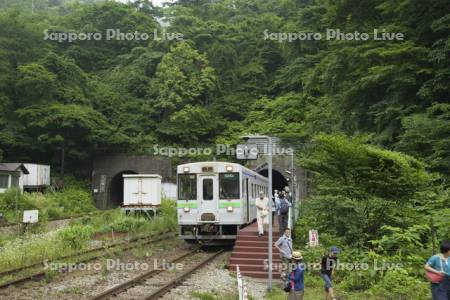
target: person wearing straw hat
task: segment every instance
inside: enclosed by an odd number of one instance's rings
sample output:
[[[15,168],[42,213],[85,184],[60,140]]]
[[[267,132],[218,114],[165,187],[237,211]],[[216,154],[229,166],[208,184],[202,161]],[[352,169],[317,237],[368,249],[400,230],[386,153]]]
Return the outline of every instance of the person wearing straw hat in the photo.
[[[289,293],[287,299],[290,300],[303,300],[304,294],[304,276],[305,268],[302,262],[303,258],[300,251],[293,251],[292,256],[293,267],[287,278],[287,281],[289,285]]]
[[[268,216],[268,205],[269,201],[267,197],[265,197],[264,192],[265,191],[261,191],[259,192],[259,196],[255,201],[255,205],[257,209],[257,215],[258,235],[260,236],[264,235],[264,226],[265,220]]]

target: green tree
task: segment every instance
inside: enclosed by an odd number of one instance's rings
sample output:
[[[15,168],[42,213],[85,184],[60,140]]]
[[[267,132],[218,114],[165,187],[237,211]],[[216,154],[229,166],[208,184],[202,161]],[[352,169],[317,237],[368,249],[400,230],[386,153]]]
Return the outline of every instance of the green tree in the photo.
[[[153,104],[158,111],[160,120],[167,119],[171,114],[187,105],[201,105],[206,106],[210,104],[211,100],[211,95],[215,88],[215,80],[214,69],[208,66],[208,62],[205,56],[201,54],[186,42],[180,42],[171,48],[170,52],[165,55],[157,68],[154,79],[150,86],[150,91],[154,97]]]
[[[114,132],[116,131],[107,121],[104,116],[92,109],[91,107],[74,104],[65,104],[54,103],[46,106],[31,106],[27,108],[19,110],[19,115],[26,124],[27,130],[34,139],[36,139],[38,146],[42,147],[45,152],[50,153],[54,151],[59,151],[60,159],[60,172],[61,178],[64,178],[66,158],[77,159],[81,159],[92,153],[96,150],[107,144],[113,144],[122,142],[122,137]]]

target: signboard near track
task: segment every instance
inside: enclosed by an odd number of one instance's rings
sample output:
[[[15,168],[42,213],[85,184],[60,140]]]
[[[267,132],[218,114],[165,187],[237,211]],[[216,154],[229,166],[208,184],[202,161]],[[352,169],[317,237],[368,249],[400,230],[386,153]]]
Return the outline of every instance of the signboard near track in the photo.
[[[318,231],[313,229],[311,230],[309,230],[309,245],[310,247],[314,247],[319,246],[319,238]]]
[[[258,157],[258,149],[256,144],[238,144],[236,147],[236,157],[237,159],[248,160],[256,160]]]
[[[37,223],[38,221],[38,215],[39,211],[37,210],[24,210],[23,213],[23,223],[28,224],[33,223]]]

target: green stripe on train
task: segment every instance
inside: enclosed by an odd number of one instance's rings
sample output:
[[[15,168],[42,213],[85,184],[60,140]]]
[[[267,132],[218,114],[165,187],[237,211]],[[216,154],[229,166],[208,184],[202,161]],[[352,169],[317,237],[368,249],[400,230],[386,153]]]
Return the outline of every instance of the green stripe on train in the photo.
[[[182,209],[186,207],[188,207],[194,209],[198,208],[198,204],[195,202],[190,202],[192,203],[186,202],[178,202],[177,204],[177,208]]]
[[[184,202],[178,202],[177,204],[177,208],[180,209],[187,207],[194,209],[198,208],[198,203],[192,202],[186,202],[182,201]],[[239,202],[219,202],[219,208],[226,208],[230,206],[238,208],[241,207],[241,203]]]
[[[230,206],[235,207],[239,207],[237,208],[241,207],[241,203],[239,202],[225,202],[221,201],[219,204],[219,208],[226,208]]]

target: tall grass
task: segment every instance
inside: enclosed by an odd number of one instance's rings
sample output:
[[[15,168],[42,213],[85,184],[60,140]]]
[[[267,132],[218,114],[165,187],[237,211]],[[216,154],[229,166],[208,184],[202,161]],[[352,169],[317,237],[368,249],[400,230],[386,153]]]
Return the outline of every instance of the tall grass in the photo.
[[[157,214],[157,215],[152,218],[125,215],[119,208],[113,211],[105,212],[105,214],[97,216],[90,216],[72,221],[72,224],[88,224],[94,227],[96,232],[110,232],[112,231],[125,233],[129,233],[133,235],[144,234],[156,234],[173,230],[177,227],[176,204],[174,201],[167,200],[163,200],[160,209]]]
[[[156,217],[150,219],[142,217],[125,216],[120,209],[109,211],[104,211],[101,215],[87,216],[83,218],[73,220],[67,227],[46,233],[38,234],[32,234],[28,233],[15,239],[1,243],[0,252],[0,270],[5,270],[44,261],[46,259],[53,260],[59,257],[75,253],[87,248],[90,241],[95,233],[109,232],[113,231],[117,232],[128,233],[130,237],[137,236],[158,235],[175,229],[177,225],[175,201],[162,201],[162,207]]]
[[[96,210],[89,191],[81,187],[75,186],[70,186],[59,192],[31,193],[20,193],[14,188],[8,190],[4,193],[0,195],[0,210],[4,215],[8,222],[15,223],[19,221],[23,210],[35,209],[39,209],[39,217],[41,221],[56,219],[79,215],[83,213],[88,213]],[[18,212],[15,210],[17,205]]]
[[[0,247],[0,270],[6,270],[23,266],[42,261],[46,259],[52,260],[62,256],[74,253],[87,247],[88,242],[91,238],[93,233],[92,227],[88,226],[71,226],[60,229],[50,232],[39,234],[26,234],[8,242],[4,246]]]

